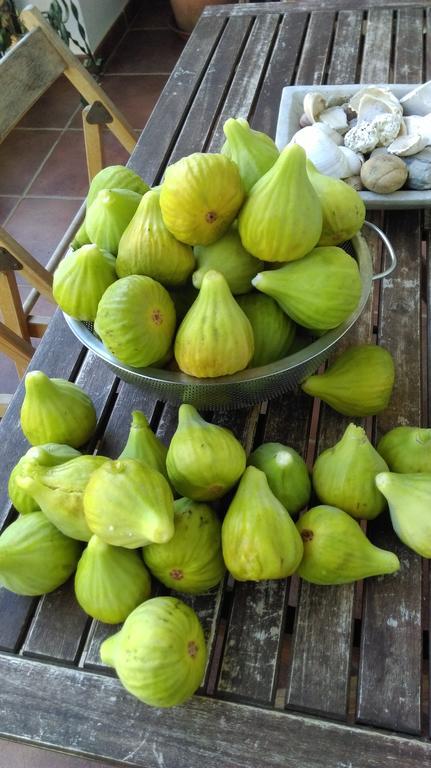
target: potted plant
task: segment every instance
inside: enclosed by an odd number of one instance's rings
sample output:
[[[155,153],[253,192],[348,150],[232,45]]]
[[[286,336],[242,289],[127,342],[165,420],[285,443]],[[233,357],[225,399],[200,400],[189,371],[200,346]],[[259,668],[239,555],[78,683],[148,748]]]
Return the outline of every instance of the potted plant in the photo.
[[[203,10],[206,5],[214,5],[234,2],[237,0],[170,0],[172,9],[178,29],[185,33],[190,34]]]

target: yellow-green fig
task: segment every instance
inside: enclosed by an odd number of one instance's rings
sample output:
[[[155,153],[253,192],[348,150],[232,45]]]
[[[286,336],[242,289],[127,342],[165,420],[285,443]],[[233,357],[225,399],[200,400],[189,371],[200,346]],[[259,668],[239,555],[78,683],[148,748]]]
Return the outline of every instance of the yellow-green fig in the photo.
[[[431,473],[408,473],[382,472],[377,475],[375,480],[377,488],[384,496],[388,502],[392,525],[399,539],[408,547],[423,557],[431,559]]]
[[[307,175],[305,151],[298,144],[287,145],[274,164],[253,186],[239,215],[238,223],[239,233],[244,246],[251,254],[264,261],[277,262],[288,262],[300,259],[312,250],[319,240],[322,228],[322,212],[318,197]]]
[[[300,577],[309,582],[321,585],[333,585],[350,583],[367,577],[395,573],[401,567],[398,558],[394,553],[374,546],[365,535],[357,521],[344,511],[333,506],[321,505],[312,508],[303,514],[296,524],[304,545],[304,556],[296,572]]]
[[[303,327],[319,331],[325,331],[336,327],[348,318],[357,306],[361,296],[362,284],[357,262],[342,249],[335,246],[315,248],[300,259],[275,270],[269,270],[258,273],[251,282],[258,290],[274,298],[283,310],[297,323]]]
[[[86,230],[85,223],[85,219],[77,231],[70,245],[72,250],[76,250],[82,246],[89,243],[90,245],[91,241]]]
[[[431,473],[431,429],[412,426],[400,426],[388,431],[379,441],[377,445],[377,451],[383,458],[392,472],[399,473]]]
[[[190,698],[200,685],[204,674],[206,662],[206,646],[203,631],[196,613],[182,601],[173,597],[155,597],[138,606],[128,617],[120,631],[103,642],[100,649],[101,660],[105,664],[114,667],[120,680],[127,691],[148,705],[158,707],[169,707],[178,705]]]
[[[312,396],[320,398],[338,412],[348,416],[361,416],[374,415],[382,411],[388,406],[393,389],[395,372],[393,359],[389,351],[379,346],[365,344],[349,347],[329,366],[323,374],[317,374],[308,378],[301,384],[303,391]]]
[[[75,383],[59,378],[50,378],[41,371],[34,371],[28,372],[25,378],[25,395],[20,414],[20,420],[22,431],[31,445],[39,445],[47,443],[59,443],[78,448],[88,441],[94,431],[96,424],[96,413],[91,398]]]
[[[204,276],[198,297],[184,318],[177,332],[174,345],[174,354],[180,370],[190,375],[201,378],[217,377],[231,374],[246,368],[252,358],[254,350],[253,332],[250,322],[233,297],[226,281],[222,274],[214,270],[210,270]]]
[[[292,319],[279,307],[275,300],[268,296],[254,292],[245,295],[236,297],[236,301],[247,317],[251,324],[254,338],[254,353],[248,367],[259,367],[280,360],[290,353],[296,334],[296,326]]]
[[[265,473],[253,466],[249,466],[244,473],[234,497],[228,509],[222,525],[222,545],[223,555],[226,566],[234,578],[240,581],[255,581],[286,578],[296,570],[302,558],[303,546],[293,521],[286,509],[271,491]]]
[[[337,245],[351,239],[361,228],[365,219],[365,205],[359,193],[351,186],[340,179],[333,178],[320,173],[309,159],[306,164],[308,176],[318,196],[323,215],[322,231],[318,242],[318,246]]]
[[[277,442],[268,442],[261,445],[251,453],[248,459],[248,465],[254,466],[265,473],[271,491],[291,515],[295,515],[308,504],[311,493],[311,483],[308,469],[302,457],[292,448]]]
[[[175,531],[171,541],[161,544],[150,544],[143,548],[143,556],[145,563],[154,576],[167,587],[184,593],[199,594],[207,591],[218,584],[224,575],[225,569],[221,548],[221,525],[215,512],[206,504],[198,503],[186,498],[181,498],[174,502],[174,521]]]
[[[263,267],[263,263],[247,252],[242,244],[238,233],[235,227],[231,227],[222,237],[212,244],[204,246],[195,246],[194,251],[198,267],[192,276],[193,286],[198,289],[201,287],[204,275],[211,270],[215,270],[221,273],[225,278],[233,295],[247,293],[252,290],[251,280],[259,271]]]
[[[131,275],[118,280],[107,289],[99,303],[94,326],[95,330],[108,350],[122,362],[135,367],[143,367],[153,365],[166,356],[171,346],[174,333],[176,320],[174,304],[166,289],[159,283],[150,277],[139,275]]]
[[[116,256],[120,240],[122,235],[135,213],[143,195],[126,189],[101,189],[87,210],[85,221],[85,228],[91,242],[103,249]]]
[[[84,490],[91,476],[97,469],[110,460],[102,456],[85,455],[79,456],[59,465],[46,467],[35,464],[26,465],[26,474],[17,478],[17,485],[31,495],[49,520],[65,535],[78,540],[88,541],[91,536],[91,532],[87,524],[84,513],[83,500]]]
[[[8,484],[8,493],[12,503],[16,510],[21,514],[27,514],[39,509],[37,502],[25,491],[18,486],[17,479],[27,475],[27,465],[33,463],[47,467],[64,463],[80,455],[79,451],[69,446],[55,443],[48,443],[46,444],[30,448],[21,458],[13,469],[9,477]]]
[[[101,190],[118,189],[123,189],[137,193],[142,196],[149,190],[149,187],[136,172],[130,168],[120,165],[107,166],[100,170],[92,179],[86,199],[86,205],[88,209]]]
[[[317,457],[312,471],[313,486],[320,501],[324,504],[340,508],[356,518],[373,519],[385,509],[386,503],[384,496],[376,489],[375,480],[377,473],[388,471],[386,463],[369,441],[364,429],[353,424],[349,424],[340,441],[330,448],[324,451]]]
[[[246,455],[244,449],[231,431],[223,427],[206,422],[192,405],[181,404],[178,414],[178,427],[171,440],[167,455],[166,464],[169,478],[172,484],[181,495],[197,501],[209,501],[222,497],[239,480],[246,466]]]
[[[0,585],[18,594],[30,596],[38,596],[55,590],[68,579],[75,569],[81,553],[80,543],[63,535],[46,517],[42,512],[37,511],[32,514],[20,517],[6,528],[0,536]]]
[[[222,125],[226,140],[220,152],[228,157],[237,164],[246,193],[248,194],[253,186],[274,164],[279,156],[279,151],[275,143],[269,136],[262,132],[254,130],[249,126],[248,121],[242,118],[230,118]]]
[[[119,243],[116,265],[117,274],[120,278],[133,274],[146,275],[167,286],[183,285],[195,267],[195,260],[192,249],[189,245],[179,242],[171,233],[164,224],[160,208],[160,189],[158,188],[147,193],[142,199],[136,212],[124,232]]]
[[[53,276],[53,297],[62,310],[67,314],[82,321],[94,321],[97,311],[98,304],[104,292],[117,278],[115,266],[115,258],[106,251],[102,251],[96,244],[84,245],[67,255],[58,265]]]
[[[245,193],[237,165],[222,154],[194,153],[169,166],[166,170],[160,193],[160,204],[164,222],[169,231],[181,242],[191,245],[204,245],[214,242],[227,230],[235,218],[243,202]]]
[[[84,508],[86,520],[90,530],[98,536],[105,543],[130,549],[134,549],[152,542],[162,543],[170,540],[174,533],[174,509],[172,492],[166,479],[159,473],[136,459],[122,459],[107,463],[94,473],[87,484],[84,495]]]
[[[135,409],[132,413],[132,422],[126,444],[118,457],[120,459],[138,459],[151,468],[159,472],[167,478],[166,462],[167,448],[157,436],[153,432],[144,413]]]
[[[120,547],[115,547],[101,541],[97,536],[93,534],[78,563],[74,583],[77,601],[86,613],[93,618],[105,623],[114,624],[123,622],[134,609],[150,597],[151,589],[151,581],[150,576],[138,552]]]

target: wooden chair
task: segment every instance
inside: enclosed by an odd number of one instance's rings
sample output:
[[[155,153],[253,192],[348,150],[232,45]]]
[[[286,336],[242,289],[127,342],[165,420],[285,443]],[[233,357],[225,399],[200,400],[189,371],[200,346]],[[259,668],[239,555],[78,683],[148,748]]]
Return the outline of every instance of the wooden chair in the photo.
[[[30,5],[21,12],[21,19],[27,31],[20,41],[10,49],[0,61],[0,143],[62,73],[66,76],[89,105],[83,109],[83,124],[89,182],[103,166],[102,130],[105,125],[116,137],[130,154],[137,143],[133,130],[122,114],[77,58],[67,47],[46,21],[38,9]],[[21,377],[34,351],[30,340],[43,334],[48,320],[29,315],[40,293],[52,301],[52,272],[63,255],[85,215],[85,203],[74,219],[65,236],[45,268],[4,229],[0,226],[0,309],[3,322],[0,322],[0,351],[14,360],[18,372]],[[20,269],[33,288],[29,298],[22,306],[15,277],[16,269]],[[8,398],[0,395],[0,417],[7,406]]]

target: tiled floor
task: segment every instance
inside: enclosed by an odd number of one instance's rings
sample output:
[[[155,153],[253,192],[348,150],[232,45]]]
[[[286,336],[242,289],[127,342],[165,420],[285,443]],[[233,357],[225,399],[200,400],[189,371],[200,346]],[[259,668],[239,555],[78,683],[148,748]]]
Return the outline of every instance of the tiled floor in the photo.
[[[38,102],[0,146],[0,223],[42,263],[46,264],[85,196],[88,186],[79,95],[63,75]],[[185,43],[170,27],[171,19],[169,0],[152,0],[143,4],[137,14],[131,18],[123,35],[106,60],[101,85],[135,128],[138,136],[144,126],[173,67]],[[13,362],[0,353],[0,393],[12,393],[17,385],[18,379]],[[126,163],[128,154],[109,132],[105,142],[105,164]],[[48,301],[40,300],[34,311],[38,314],[47,314],[51,309]],[[18,273],[17,277],[21,294],[24,298],[29,289]]]
[[[79,207],[88,187],[81,121],[79,95],[63,76],[52,87],[0,146],[0,223],[42,263],[46,263]],[[184,45],[184,41],[170,28],[169,0],[152,0],[142,4],[142,8],[130,22],[128,28],[106,62],[102,85],[139,134],[145,123]],[[0,739],[0,768],[93,768],[109,768],[104,764],[35,748]],[[0,393],[12,393],[16,387],[18,380],[13,363],[0,353]],[[106,164],[125,163],[127,154],[109,133],[106,148]],[[46,300],[38,300],[37,313],[47,314],[51,307]],[[27,294],[28,288],[18,272],[18,281],[23,298]]]

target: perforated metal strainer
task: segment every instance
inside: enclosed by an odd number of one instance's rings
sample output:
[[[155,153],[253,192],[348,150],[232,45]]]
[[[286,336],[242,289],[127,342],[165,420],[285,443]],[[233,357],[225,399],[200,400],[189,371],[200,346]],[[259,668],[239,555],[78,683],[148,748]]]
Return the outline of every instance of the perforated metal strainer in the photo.
[[[174,404],[189,403],[200,409],[235,409],[253,405],[266,400],[275,398],[288,391],[296,389],[301,382],[316,371],[322,362],[326,360],[361,315],[370,293],[373,280],[379,279],[391,273],[396,265],[396,257],[391,244],[385,234],[373,224],[365,222],[366,226],[376,232],[385,246],[390,258],[390,264],[384,272],[373,276],[371,255],[363,235],[359,234],[341,246],[357,260],[362,282],[362,293],[357,307],[350,317],[338,327],[326,333],[306,347],[272,364],[242,371],[233,375],[210,379],[200,379],[178,372],[152,368],[135,368],[124,364],[110,354],[93,331],[93,325],[75,320],[64,313],[65,320],[76,337],[111,368],[120,379],[156,395],[158,399]]]

